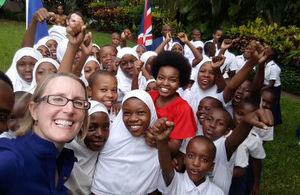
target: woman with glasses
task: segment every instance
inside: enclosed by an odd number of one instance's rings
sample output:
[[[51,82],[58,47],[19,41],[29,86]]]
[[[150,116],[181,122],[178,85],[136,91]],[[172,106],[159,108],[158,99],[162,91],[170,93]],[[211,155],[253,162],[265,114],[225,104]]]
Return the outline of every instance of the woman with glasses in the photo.
[[[65,143],[70,142],[79,132],[79,137],[83,140],[87,132],[87,114],[90,104],[87,100],[87,95],[84,84],[79,78],[68,73],[58,73],[48,75],[40,81],[30,101],[28,110],[23,123],[16,133],[17,139],[8,140],[4,138],[0,139],[0,194],[67,194],[67,189],[63,186],[70,174],[76,159],[72,150],[64,148]]]

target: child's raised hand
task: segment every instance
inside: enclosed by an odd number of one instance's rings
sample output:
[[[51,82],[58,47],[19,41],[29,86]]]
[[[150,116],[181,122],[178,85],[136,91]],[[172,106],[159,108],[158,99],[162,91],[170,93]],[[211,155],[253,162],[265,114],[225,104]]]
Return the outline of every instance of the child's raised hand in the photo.
[[[143,66],[143,62],[140,60],[136,60],[134,63],[134,69],[136,74],[139,74]]]
[[[263,48],[264,52],[263,50],[263,56],[259,58],[258,63],[261,64],[265,63],[267,60],[272,54],[272,49],[268,46]]]
[[[48,10],[44,8],[41,8],[35,12],[33,16],[33,19],[37,22],[43,23],[43,22],[51,17],[54,17],[55,15],[56,14],[52,12],[48,12]]]
[[[186,43],[187,43],[188,39],[187,35],[183,32],[178,33],[178,36],[177,37],[179,38],[181,42]]]
[[[248,114],[244,117],[244,121],[249,124],[267,130],[269,126],[273,126],[274,123],[273,118],[272,112],[268,109],[259,109],[255,111]]]
[[[174,123],[167,120],[169,119],[166,118],[161,118],[157,120],[154,125],[150,127],[150,132],[155,136],[156,140],[162,141],[163,140],[168,139],[169,136],[174,128]]]
[[[118,114],[121,109],[121,105],[119,104],[115,104],[111,107],[111,111],[114,115],[118,115]]]
[[[90,53],[92,49],[92,33],[90,32],[88,33],[84,36],[84,39],[81,44],[81,48],[83,55],[88,56],[89,56]]]
[[[155,148],[157,147],[156,143],[156,139],[154,135],[152,134],[150,130],[146,130],[145,135],[145,140],[146,144],[150,146],[151,147],[155,147]]]
[[[225,50],[231,47],[233,42],[231,39],[224,39],[221,45],[221,49],[224,49]]]
[[[132,33],[129,29],[125,29],[121,34],[121,39],[126,40],[131,40],[132,38]]]
[[[171,41],[172,39],[171,33],[167,33],[166,35],[166,39],[165,40],[167,43]]]
[[[68,26],[66,31],[67,31],[69,42],[74,45],[78,47],[79,47],[80,43],[81,44],[85,37],[85,33],[86,27],[85,25],[80,24],[80,22],[75,22],[77,23],[73,23]]]
[[[213,70],[217,70],[221,68],[220,67],[224,64],[226,58],[224,58],[226,57],[222,55],[220,56],[216,56],[212,58],[212,66]]]

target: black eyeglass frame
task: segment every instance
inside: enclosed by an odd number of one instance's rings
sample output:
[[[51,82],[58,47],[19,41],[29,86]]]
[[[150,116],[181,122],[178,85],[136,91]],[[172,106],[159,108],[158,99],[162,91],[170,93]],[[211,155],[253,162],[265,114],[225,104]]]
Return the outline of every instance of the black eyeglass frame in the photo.
[[[59,95],[49,95],[42,97],[35,100],[34,102],[38,103],[44,101],[46,101],[48,104],[56,106],[63,106],[67,105],[69,101],[71,101],[73,105],[74,108],[83,110],[87,110],[89,109],[91,105],[90,102],[89,102],[86,100],[78,100],[70,99],[66,97]],[[49,97],[54,97],[52,96],[62,97],[60,98],[67,99],[67,102],[63,105],[59,105],[50,103],[49,101]],[[87,108],[80,108],[76,107],[74,103],[76,101],[82,101],[85,105],[87,102],[88,106]]]

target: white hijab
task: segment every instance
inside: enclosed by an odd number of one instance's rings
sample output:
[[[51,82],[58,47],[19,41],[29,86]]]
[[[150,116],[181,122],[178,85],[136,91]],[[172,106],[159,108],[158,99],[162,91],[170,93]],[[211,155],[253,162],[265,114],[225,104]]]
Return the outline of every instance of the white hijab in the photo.
[[[58,37],[52,36],[48,35],[50,36],[46,36],[40,39],[37,44],[43,45],[47,45],[45,44],[50,40],[55,40],[57,43],[58,45],[59,41],[57,38]]]
[[[159,174],[159,169],[158,153],[156,149],[149,146],[145,143],[144,136],[137,137],[133,137],[125,125],[123,119],[123,112],[122,108],[111,126],[109,138],[100,153],[93,181],[92,190],[95,194],[103,193],[120,194],[146,194],[154,191],[157,187],[157,182]],[[134,90],[127,93],[122,102],[122,106],[127,99],[134,97],[137,98],[145,103],[149,109],[151,114],[150,124],[149,126],[153,125],[157,118],[154,104],[150,95],[146,92],[142,90]]]
[[[132,78],[128,77],[122,70],[119,65],[116,77],[118,82],[118,89],[121,90],[124,95],[125,95],[130,91],[131,91]],[[133,49],[129,47],[124,47],[118,51],[117,57],[121,59],[124,57],[122,56],[128,55],[126,54],[133,55],[137,60],[139,59],[138,56],[137,52]],[[138,78],[138,83],[139,89],[145,89],[146,81],[145,77],[142,74],[142,72],[140,72]]]
[[[33,94],[34,91],[37,85],[36,78],[36,71],[39,66],[40,65],[42,64],[40,63],[47,62],[51,63],[58,71],[60,65],[59,65],[57,61],[56,61],[51,58],[42,58],[38,60],[35,65],[33,71],[32,76],[33,74],[33,78],[31,83],[29,92]]]
[[[95,43],[94,44],[93,42],[92,47],[95,47],[100,50],[101,49],[100,46]]]
[[[88,82],[85,77],[85,74],[84,69],[87,63],[91,61],[92,61],[96,62],[99,66],[100,69],[102,69],[101,65],[100,64],[97,59],[93,56],[89,56],[86,61],[83,67],[82,68],[81,75],[80,79],[84,82],[85,86],[88,86]]]
[[[92,183],[98,157],[100,151],[92,151],[86,146],[84,142],[79,141],[76,137],[72,142],[65,145],[65,147],[73,150],[74,154],[78,161],[75,163],[69,179],[64,185],[74,194],[91,194],[90,190]],[[105,106],[97,101],[90,100],[91,106],[88,112],[89,116],[96,112],[103,112],[108,115],[108,112]]]
[[[149,58],[153,56],[157,56],[157,53],[153,51],[148,51],[144,53],[143,53],[140,59],[144,64],[143,66],[144,66],[145,69],[145,66]]]
[[[57,59],[61,64],[61,62],[66,51],[69,40],[67,39],[62,39],[60,42],[59,41],[56,49],[56,53]]]
[[[12,63],[9,69],[7,70],[6,75],[9,77],[13,84],[14,90],[15,91],[26,91],[26,92],[30,89],[30,85],[31,83],[26,81],[22,79],[17,70],[17,63],[22,57],[27,56],[33,57],[34,59],[38,60],[42,58],[42,55],[36,50],[30,47],[26,47],[19,49],[14,55]]]
[[[217,85],[215,84],[210,88],[205,90],[201,89],[198,83],[198,76],[201,66],[205,63],[203,63],[199,65],[199,67],[195,81],[193,85],[190,90],[185,90],[183,97],[190,105],[192,108],[195,116],[196,118],[196,113],[200,102],[203,98],[209,96],[217,98],[216,97],[218,92],[217,91]]]

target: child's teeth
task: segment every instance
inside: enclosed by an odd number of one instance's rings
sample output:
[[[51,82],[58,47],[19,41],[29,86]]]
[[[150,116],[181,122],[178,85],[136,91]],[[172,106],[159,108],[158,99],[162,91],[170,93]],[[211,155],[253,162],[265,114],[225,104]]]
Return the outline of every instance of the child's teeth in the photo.
[[[167,92],[169,90],[166,88],[162,88],[160,89],[164,92]]]

